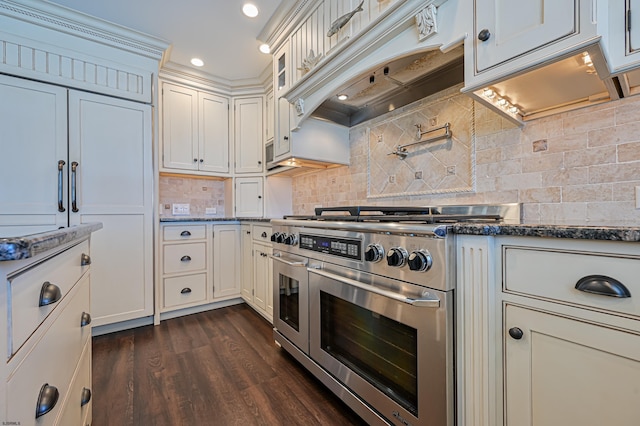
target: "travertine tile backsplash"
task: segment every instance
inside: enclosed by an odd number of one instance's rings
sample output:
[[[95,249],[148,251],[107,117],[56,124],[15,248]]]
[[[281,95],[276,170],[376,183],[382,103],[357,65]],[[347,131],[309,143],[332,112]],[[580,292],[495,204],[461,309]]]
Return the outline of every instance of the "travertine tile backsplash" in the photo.
[[[370,167],[368,130],[383,122],[392,123],[411,113],[419,113],[428,117],[434,114],[423,110],[430,100],[423,100],[351,129],[351,166],[302,175],[293,179],[294,214],[311,214],[316,205],[328,206],[358,204],[381,205],[422,205],[523,202],[524,223],[574,224],[579,225],[640,225],[640,209],[635,209],[635,187],[640,185],[640,96],[556,115],[527,123],[523,128],[519,128],[478,103],[475,104],[475,173],[472,178],[475,190],[452,194],[409,195],[400,193],[388,197],[368,198],[368,171]]]
[[[224,181],[184,177],[164,176],[160,176],[159,181],[159,197],[162,208],[161,213],[162,217],[173,217],[171,208],[171,204],[176,203],[189,203],[191,216],[205,216],[206,207],[215,207],[217,211],[215,215],[207,215],[213,217],[223,217],[225,213]]]

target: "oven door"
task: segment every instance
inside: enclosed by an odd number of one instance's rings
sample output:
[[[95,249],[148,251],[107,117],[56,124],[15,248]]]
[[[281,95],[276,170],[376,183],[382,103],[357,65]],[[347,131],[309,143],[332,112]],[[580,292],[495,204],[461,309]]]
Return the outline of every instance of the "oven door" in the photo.
[[[343,268],[324,264],[324,269],[309,269],[310,305],[310,356],[326,370],[391,422],[398,425],[452,426],[454,422],[453,292],[448,293]]]
[[[305,353],[309,354],[308,315],[308,276],[307,267],[309,259],[284,252],[275,251],[273,255],[273,283],[274,299],[273,303],[274,309],[273,321],[274,327],[285,337]]]

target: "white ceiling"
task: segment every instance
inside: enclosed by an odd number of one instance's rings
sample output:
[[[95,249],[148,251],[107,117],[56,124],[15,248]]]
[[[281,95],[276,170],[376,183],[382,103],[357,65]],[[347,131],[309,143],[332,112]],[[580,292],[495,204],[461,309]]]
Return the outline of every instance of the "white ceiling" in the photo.
[[[271,57],[258,51],[259,42],[256,38],[279,5],[283,0],[110,0],[106,1],[86,0],[50,0],[53,2],[73,9],[165,40],[171,43],[168,57],[164,61],[196,69],[190,63],[191,58],[198,57],[206,63],[197,72],[232,81],[257,78],[271,64]],[[257,18],[248,18],[242,14],[242,5],[248,1],[258,6],[260,12]]]

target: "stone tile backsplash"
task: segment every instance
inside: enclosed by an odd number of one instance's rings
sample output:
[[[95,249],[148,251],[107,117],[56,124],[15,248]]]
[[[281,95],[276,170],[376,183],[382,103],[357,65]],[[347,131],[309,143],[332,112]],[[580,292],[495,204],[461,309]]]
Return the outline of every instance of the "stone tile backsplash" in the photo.
[[[369,147],[374,129],[382,123],[387,126],[397,125],[407,116],[433,117],[428,98],[352,128],[350,132],[351,166],[303,174],[293,179],[294,214],[310,214],[317,205],[327,206],[361,204],[368,205],[420,205],[523,202],[524,223],[591,225],[640,225],[640,209],[636,209],[635,187],[640,185],[640,97],[632,97],[587,108],[559,114],[529,122],[521,129],[480,104],[475,102],[475,106],[475,141],[471,154],[475,159],[475,173],[471,178],[474,189],[453,193],[416,194],[409,183],[397,192],[368,192],[368,184],[385,179],[384,172],[369,167],[372,160]],[[415,162],[427,164],[428,152],[416,153]],[[467,158],[460,158],[461,164],[446,165],[467,168]],[[398,141],[384,140],[389,146],[398,145]],[[433,170],[422,170],[424,176],[432,176]]]
[[[225,213],[225,206],[224,185],[223,181],[187,177],[167,176],[160,176],[159,181],[159,199],[162,207],[161,212],[161,217],[173,217],[172,213],[171,204],[176,203],[190,203],[190,215],[204,217],[207,207],[216,207],[216,215],[205,215],[211,217],[224,217]]]

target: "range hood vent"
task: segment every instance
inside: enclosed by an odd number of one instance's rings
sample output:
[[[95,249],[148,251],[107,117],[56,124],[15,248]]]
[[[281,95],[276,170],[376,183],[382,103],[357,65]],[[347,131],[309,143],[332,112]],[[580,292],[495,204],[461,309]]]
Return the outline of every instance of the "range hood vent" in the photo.
[[[461,83],[464,81],[463,47],[461,46],[443,54],[440,50],[432,50],[396,59],[363,73],[342,85],[331,98],[324,101],[311,115],[315,117],[351,127],[389,112]],[[347,99],[339,100],[337,95],[346,95]]]

